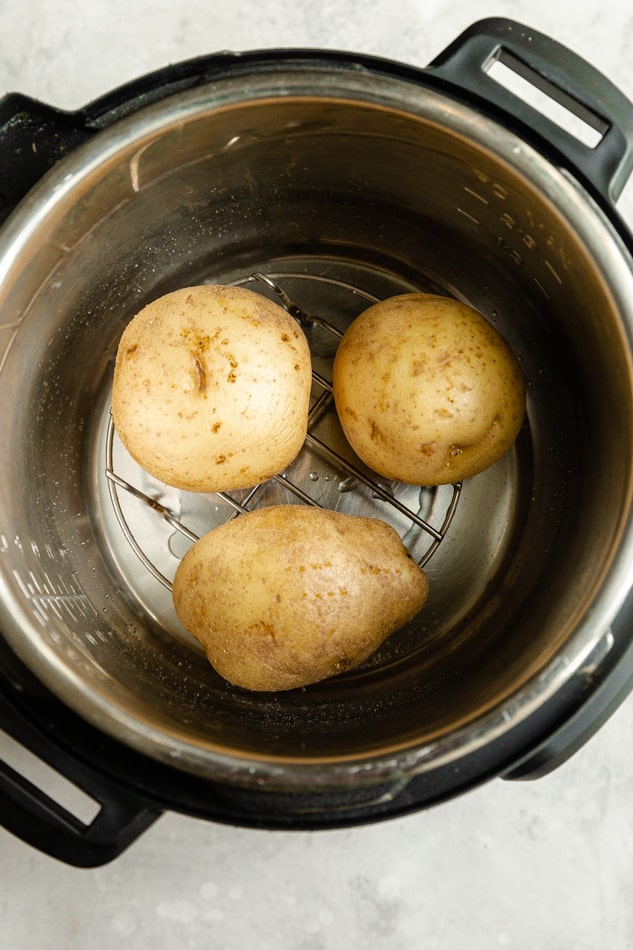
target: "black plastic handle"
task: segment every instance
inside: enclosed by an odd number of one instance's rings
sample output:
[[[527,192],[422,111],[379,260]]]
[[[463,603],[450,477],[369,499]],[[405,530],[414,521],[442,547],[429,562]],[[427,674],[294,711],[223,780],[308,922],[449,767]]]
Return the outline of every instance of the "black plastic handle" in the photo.
[[[239,54],[224,52],[187,60],[142,76],[117,88],[76,111],[63,111],[19,93],[10,93],[0,100],[0,225],[13,208],[54,164],[101,129],[153,102],[207,81],[220,73],[239,59]]]
[[[483,101],[501,111],[504,125],[520,129],[522,135],[534,135],[564,158],[581,177],[611,204],[615,203],[633,169],[633,104],[613,83],[586,61],[554,40],[514,21],[502,18],[490,18],[475,23],[446,48],[428,67],[429,74],[456,88],[469,99]],[[489,74],[489,67],[498,60],[519,76],[597,131],[600,137],[598,144],[591,147],[504,86]]]
[[[162,812],[140,796],[106,778],[73,756],[66,753],[24,715],[0,691],[0,721],[5,732],[62,775],[72,775],[73,782],[99,805],[98,813],[90,824],[85,824],[51,797],[0,759],[0,793],[1,825],[24,841],[55,858],[78,867],[96,867],[112,861],[151,825]]]
[[[48,169],[58,160],[86,139],[91,133],[72,123],[72,117],[19,94],[11,94],[0,100],[0,223],[5,220],[12,209]]]

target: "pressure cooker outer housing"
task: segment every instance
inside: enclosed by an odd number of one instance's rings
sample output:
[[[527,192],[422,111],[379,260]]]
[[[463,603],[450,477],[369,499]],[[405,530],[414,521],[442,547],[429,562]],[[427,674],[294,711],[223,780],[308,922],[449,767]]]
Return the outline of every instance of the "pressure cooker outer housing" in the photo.
[[[612,206],[630,173],[633,107],[607,80],[551,40],[510,21],[489,19],[465,32],[426,70],[348,53],[282,50],[207,57],[147,76],[77,113],[64,113],[15,95],[0,103],[0,143],[7,167],[2,189],[6,212],[22,199],[3,227],[0,275],[3,395],[20,392],[0,424],[6,485],[30,477],[29,489],[5,491],[0,502],[0,569],[4,568],[0,616],[0,726],[89,791],[103,806],[92,826],[78,827],[8,767],[0,771],[3,823],[34,844],[80,865],[112,859],[165,808],[258,827],[323,827],[377,820],[444,800],[493,776],[534,777],[558,765],[595,731],[630,689],[633,674],[631,489],[633,412],[633,279],[630,234]],[[529,389],[529,423],[514,453],[485,485],[497,497],[487,529],[490,580],[467,600],[458,623],[449,608],[463,563],[453,541],[438,556],[439,597],[434,615],[447,644],[436,664],[432,636],[421,651],[409,639],[385,658],[393,683],[375,666],[317,696],[291,700],[282,716],[268,700],[271,729],[259,755],[256,740],[232,753],[195,735],[196,711],[165,707],[155,720],[124,702],[111,685],[118,661],[103,652],[106,637],[55,647],[46,627],[61,612],[61,625],[91,623],[106,604],[113,566],[95,484],[97,461],[82,448],[93,405],[106,405],[108,367],[130,307],[201,272],[203,215],[214,221],[205,274],[235,275],[266,258],[351,266],[379,288],[395,278],[416,287],[416,267],[422,258],[423,287],[460,295],[497,320],[524,363]],[[495,84],[483,67],[503,54],[595,124],[604,138],[590,150]],[[151,622],[122,646],[136,652],[136,686],[156,690]],[[65,593],[43,588],[33,560],[62,572],[68,555],[71,581]],[[478,545],[466,515],[482,505],[474,487],[457,537],[467,553]],[[146,245],[138,251],[125,207],[140,201]],[[225,694],[236,718],[260,715],[247,695]],[[224,201],[204,206],[203,180],[212,166]],[[122,593],[117,609],[133,628],[134,599]],[[427,732],[417,721],[433,704],[442,714]],[[522,623],[528,614],[534,639],[506,633]],[[101,593],[90,595],[92,557],[98,565]],[[46,543],[71,533],[70,555]],[[215,124],[207,155],[200,146],[211,115]],[[158,202],[148,200],[154,183],[170,179]],[[163,644],[165,682],[177,662]],[[433,248],[415,257],[423,235],[434,237]],[[253,172],[252,179],[231,180],[233,167]],[[195,724],[175,738],[179,716]],[[434,676],[430,699],[424,689],[425,669]],[[92,640],[101,681],[86,653]],[[96,254],[104,269],[101,281],[92,262]],[[75,432],[61,453],[64,431]],[[90,275],[91,299],[81,284]]]

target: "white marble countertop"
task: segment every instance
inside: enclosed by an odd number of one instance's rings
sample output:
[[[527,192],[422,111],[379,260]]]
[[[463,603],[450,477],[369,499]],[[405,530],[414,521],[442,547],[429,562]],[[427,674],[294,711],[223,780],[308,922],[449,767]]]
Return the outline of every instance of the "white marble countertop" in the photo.
[[[633,701],[631,697],[587,746],[552,775],[533,783],[492,782],[453,801],[419,814],[369,827],[319,833],[260,832],[224,827],[172,814],[165,815],[115,863],[93,871],[75,870],[44,856],[0,830],[0,946],[5,950],[110,950],[125,945],[142,950],[215,948],[269,950],[410,950],[416,948],[451,950],[632,950],[633,939]],[[327,47],[373,53],[424,66],[471,22],[488,15],[508,15],[554,37],[590,61],[633,99],[633,13],[629,0],[529,0],[471,0],[453,5],[436,0],[369,0],[357,5],[329,0],[237,0],[224,4],[193,0],[177,5],[167,0],[55,0],[0,0],[0,93],[18,91],[71,110],[123,82],[168,63],[215,50],[289,46]]]

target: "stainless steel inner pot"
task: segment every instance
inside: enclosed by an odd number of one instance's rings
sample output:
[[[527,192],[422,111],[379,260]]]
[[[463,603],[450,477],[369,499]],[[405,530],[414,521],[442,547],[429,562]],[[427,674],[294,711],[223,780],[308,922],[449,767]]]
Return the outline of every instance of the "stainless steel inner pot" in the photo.
[[[102,132],[54,168],[14,213],[0,236],[0,623],[13,650],[63,702],[106,733],[160,761],[207,778],[273,789],[334,788],[354,779],[370,783],[455,763],[528,717],[613,643],[609,628],[631,586],[631,448],[633,444],[633,277],[629,255],[611,221],[578,183],[513,133],[454,98],[395,76],[367,76],[361,71],[287,66],[247,73],[167,97]],[[114,514],[105,460],[113,361],[120,333],[137,310],[159,294],[193,283],[242,281],[264,293],[274,293],[251,278],[257,272],[271,276],[297,306],[343,329],[370,299],[416,289],[453,295],[480,310],[506,337],[521,361],[528,387],[528,418],[514,449],[492,469],[466,482],[450,529],[426,566],[432,591],[426,609],[361,667],[314,687],[281,694],[249,694],[221,681],[175,619],[168,589],[138,560]],[[288,474],[325,505],[390,519],[420,557],[429,539],[310,443]],[[199,533],[228,515],[222,498],[181,494],[149,481],[114,441],[116,471]],[[138,543],[169,578],[187,543],[155,509],[126,492],[120,502]],[[444,512],[448,493],[388,484],[383,488],[431,520]],[[335,344],[316,328],[307,328],[318,371],[327,377]],[[317,438],[346,454],[331,405],[314,423]],[[275,480],[254,495],[253,505],[289,500],[283,484]]]

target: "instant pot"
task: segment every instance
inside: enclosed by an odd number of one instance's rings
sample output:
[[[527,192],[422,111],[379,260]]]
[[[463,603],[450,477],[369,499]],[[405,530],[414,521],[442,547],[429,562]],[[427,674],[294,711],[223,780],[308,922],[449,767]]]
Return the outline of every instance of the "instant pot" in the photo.
[[[148,75],[75,112],[63,112],[15,93],[1,101],[0,364],[0,728],[96,801],[99,814],[85,824],[6,764],[0,763],[0,817],[4,826],[34,846],[69,863],[87,867],[110,861],[166,809],[252,828],[321,829],[386,819],[438,803],[494,777],[532,779],[556,767],[588,739],[628,693],[633,675],[633,265],[631,236],[614,207],[632,166],[633,106],[608,80],[557,42],[509,20],[489,18],[469,28],[425,69],[354,53],[287,49],[210,55]],[[305,689],[257,694],[234,688],[217,676],[174,616],[170,588],[175,567],[192,539],[246,510],[290,501],[370,515],[393,523],[428,574],[431,592],[426,608],[359,668]],[[310,426],[304,450],[282,475],[243,493],[191,496],[150,479],[126,454],[109,419],[113,362],[122,329],[141,307],[164,292],[202,282],[241,284],[276,299],[296,317],[310,341],[314,370]],[[408,290],[441,293],[475,306],[505,336],[520,361],[529,392],[526,422],[513,449],[493,467],[462,484],[431,489],[382,480],[356,459],[341,433],[331,397],[331,364],[341,332],[369,303]],[[500,79],[499,66],[582,122],[592,142]]]

